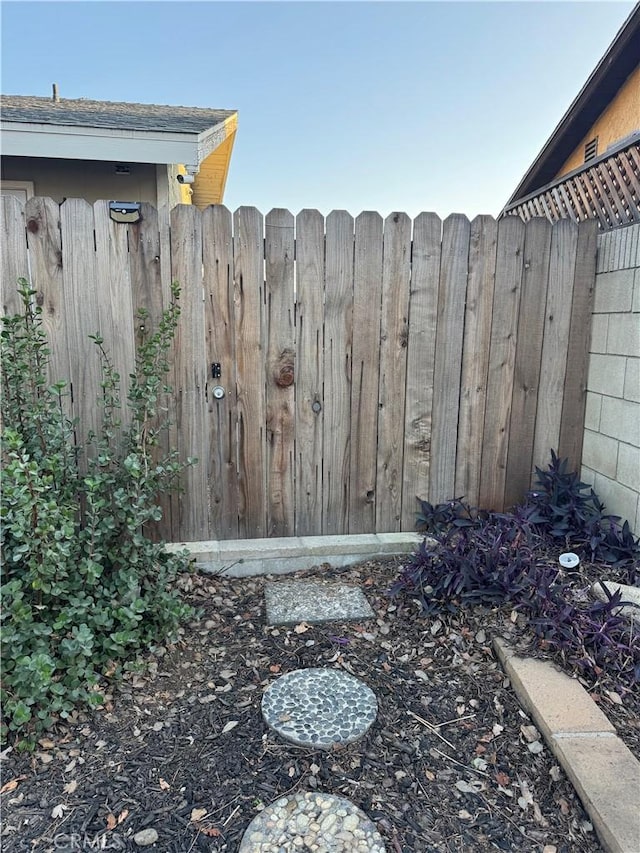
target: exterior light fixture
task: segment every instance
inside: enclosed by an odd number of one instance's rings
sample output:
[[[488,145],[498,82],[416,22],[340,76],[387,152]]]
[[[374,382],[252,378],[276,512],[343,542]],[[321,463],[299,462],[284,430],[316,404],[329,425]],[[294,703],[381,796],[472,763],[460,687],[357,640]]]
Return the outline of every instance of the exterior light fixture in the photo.
[[[136,223],[141,220],[141,204],[136,202],[109,201],[109,214],[112,221],[125,224]]]

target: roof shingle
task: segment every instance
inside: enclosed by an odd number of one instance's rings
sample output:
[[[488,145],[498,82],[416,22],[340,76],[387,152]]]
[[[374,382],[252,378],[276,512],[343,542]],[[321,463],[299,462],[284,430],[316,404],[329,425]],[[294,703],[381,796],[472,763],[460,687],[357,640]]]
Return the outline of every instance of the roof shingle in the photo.
[[[17,95],[1,95],[1,117],[6,121],[70,126],[182,133],[201,133],[234,115],[236,111],[192,107],[101,101],[85,99],[62,99],[55,101],[51,98]]]

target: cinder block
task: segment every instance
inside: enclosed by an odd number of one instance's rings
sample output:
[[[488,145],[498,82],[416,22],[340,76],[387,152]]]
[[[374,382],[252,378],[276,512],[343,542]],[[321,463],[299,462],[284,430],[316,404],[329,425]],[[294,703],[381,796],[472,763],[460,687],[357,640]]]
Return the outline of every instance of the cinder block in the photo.
[[[354,535],[312,536],[303,536],[301,540],[306,553],[326,558],[331,555],[347,553],[360,553],[365,555],[378,553],[378,544],[375,534],[359,534]]]
[[[600,432],[635,446],[640,446],[640,404],[603,395],[600,423]]]
[[[632,529],[635,536],[640,536],[640,495],[638,499],[635,520],[635,524]]]
[[[614,272],[602,273],[596,276],[594,303],[594,313],[598,314],[603,313],[622,312],[631,311],[633,302],[634,286],[634,269],[629,269]]]
[[[616,397],[622,397],[624,388],[626,360],[623,356],[595,354],[590,354],[587,384],[588,390]]]
[[[617,472],[615,478],[618,482],[632,489],[636,492],[640,492],[640,449],[624,443],[620,443],[618,449],[618,459]]]
[[[634,356],[640,356],[640,314],[629,313],[621,314],[616,313],[602,316],[609,316],[606,353]]]
[[[594,392],[587,392],[585,411],[585,428],[598,432],[600,425],[601,405],[602,397],[598,394]]]
[[[633,312],[640,312],[640,268],[636,268],[635,272],[634,289],[632,308]]]
[[[628,487],[608,478],[601,474],[596,472],[594,488],[600,499],[605,505],[607,513],[619,516],[623,522],[627,520],[631,525],[636,515],[637,511],[638,493]]]
[[[640,848],[640,764],[620,738],[586,737],[554,737],[552,748],[576,790],[606,851],[613,853],[636,853]]]
[[[592,317],[592,323],[590,349],[591,353],[607,353],[607,339],[609,314],[594,314]]]
[[[288,537],[286,538],[264,538],[222,541],[219,542],[219,557],[221,561],[244,560],[269,560],[301,556],[305,553],[301,537]]]
[[[612,438],[590,430],[585,430],[584,436],[582,460],[584,465],[611,478],[615,479],[617,467],[618,447],[618,441]]]
[[[582,482],[591,487],[592,487],[595,482],[595,478],[596,472],[589,468],[583,465],[580,472],[580,478]]]
[[[624,399],[640,403],[640,358],[627,358],[626,364],[624,390]]]

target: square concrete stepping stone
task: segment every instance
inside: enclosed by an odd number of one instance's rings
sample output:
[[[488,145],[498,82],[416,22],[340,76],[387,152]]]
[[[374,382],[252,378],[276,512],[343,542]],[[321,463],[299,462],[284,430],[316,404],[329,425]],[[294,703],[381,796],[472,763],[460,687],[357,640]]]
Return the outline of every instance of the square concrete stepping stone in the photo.
[[[341,621],[374,618],[374,613],[360,588],[340,583],[333,583],[314,580],[282,580],[265,582],[265,595],[267,624],[272,625],[296,624],[303,621],[310,624],[328,621]]]

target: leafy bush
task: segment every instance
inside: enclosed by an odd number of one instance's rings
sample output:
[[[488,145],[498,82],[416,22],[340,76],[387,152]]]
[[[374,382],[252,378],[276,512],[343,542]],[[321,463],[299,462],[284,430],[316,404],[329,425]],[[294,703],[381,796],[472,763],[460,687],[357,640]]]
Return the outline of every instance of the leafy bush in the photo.
[[[127,399],[129,421],[123,425],[118,419],[120,381],[97,334],[94,338],[102,364],[102,427],[98,434],[89,434],[83,450],[75,443],[73,433],[81,428],[64,415],[65,382],[47,386],[48,345],[42,328],[41,309],[32,306],[34,293],[23,278],[19,287],[24,313],[4,319],[1,340],[3,371],[2,426],[3,487],[1,501],[3,579],[1,588],[3,740],[11,732],[29,736],[50,726],[58,717],[67,717],[77,705],[100,705],[100,676],[118,674],[143,648],[173,634],[190,611],[170,584],[178,572],[188,568],[185,556],[167,556],[161,543],[153,543],[144,535],[143,524],[162,517],[155,496],[174,487],[183,468],[175,452],[161,453],[159,439],[168,424],[158,404],[168,389],[162,382],[168,368],[167,356],[179,315],[177,284],[172,289],[173,298],[156,331],[139,349]],[[83,451],[87,462],[78,463]]]
[[[458,498],[436,506],[421,500],[417,528],[434,537],[430,543],[425,539],[405,564],[389,594],[405,594],[419,601],[423,613],[455,612],[466,605],[507,606],[523,614],[539,643],[588,676],[597,678],[605,668],[626,687],[640,680],[640,635],[631,631],[627,620],[615,613],[621,599],[619,592],[605,602],[579,601],[575,594],[576,578],[565,574],[557,564],[558,546],[576,548],[627,571],[624,581],[634,582],[640,543],[632,535],[627,524],[620,526],[618,517],[604,515],[604,507],[592,490],[567,469],[567,463],[553,453],[548,472],[538,471],[538,488],[510,513],[484,512],[471,507]]]

